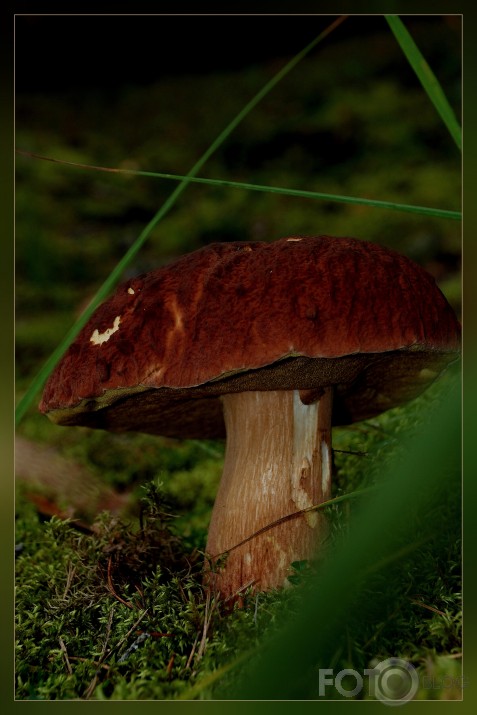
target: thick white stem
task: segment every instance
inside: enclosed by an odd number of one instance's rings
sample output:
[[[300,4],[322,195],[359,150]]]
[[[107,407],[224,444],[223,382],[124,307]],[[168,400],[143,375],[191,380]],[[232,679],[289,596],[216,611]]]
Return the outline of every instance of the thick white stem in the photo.
[[[227,551],[224,567],[212,566],[218,570],[207,575],[211,586],[225,597],[231,596],[250,583],[260,590],[285,586],[292,562],[311,558],[326,532],[326,523],[324,515],[314,511],[286,520],[256,536],[251,535],[288,515],[320,503],[330,498],[331,482],[331,426],[332,390],[327,388],[319,400],[310,405],[303,404],[297,391],[247,392],[223,396],[225,421],[227,430],[227,446],[223,473],[212,516],[206,550],[212,560]],[[236,546],[248,538],[242,546]]]

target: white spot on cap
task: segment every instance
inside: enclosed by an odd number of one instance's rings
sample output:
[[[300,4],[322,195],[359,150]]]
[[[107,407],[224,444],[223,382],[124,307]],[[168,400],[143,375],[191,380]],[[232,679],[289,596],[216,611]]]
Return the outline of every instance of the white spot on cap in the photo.
[[[89,341],[96,345],[100,345],[103,343],[108,341],[112,334],[119,330],[121,316],[116,316],[112,327],[107,329],[105,332],[101,333],[96,329],[92,334]]]
[[[302,240],[301,238],[289,238],[288,237],[287,242],[298,242]]]
[[[128,293],[132,295],[136,294],[135,293],[134,289],[131,287],[128,288]]]

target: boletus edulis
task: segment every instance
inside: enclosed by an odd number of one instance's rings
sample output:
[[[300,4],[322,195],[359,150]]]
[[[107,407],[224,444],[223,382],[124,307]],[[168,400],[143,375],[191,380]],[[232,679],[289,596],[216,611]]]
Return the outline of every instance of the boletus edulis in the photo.
[[[284,585],[292,562],[311,558],[326,531],[325,516],[312,510],[294,518],[279,520],[330,498],[332,457],[331,426],[366,419],[418,396],[460,353],[460,324],[431,275],[407,258],[379,245],[351,238],[295,236],[271,242],[235,242],[211,244],[158,269],[125,282],[94,314],[59,362],[46,384],[39,409],[58,425],[80,425],[115,431],[132,430],[179,438],[227,438],[224,469],[211,520],[206,550],[212,564],[218,555],[229,552],[208,574],[209,584],[225,598],[232,596],[249,584],[261,590]],[[262,530],[275,521],[281,522],[273,528]]]

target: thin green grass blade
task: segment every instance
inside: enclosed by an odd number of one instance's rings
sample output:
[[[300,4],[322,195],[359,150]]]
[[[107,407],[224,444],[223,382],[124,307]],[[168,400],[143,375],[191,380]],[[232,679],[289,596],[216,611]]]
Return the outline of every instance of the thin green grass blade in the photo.
[[[399,17],[395,15],[385,15],[386,19],[402,50],[419,79],[429,98],[435,107],[449,131],[456,144],[461,151],[462,148],[462,134],[460,125],[445,95],[439,82],[418,48],[410,34]]]
[[[181,181],[179,185],[166,200],[101,286],[88,306],[44,364],[17,405],[15,413],[15,421],[18,425],[43,385],[56,363],[87,321],[97,306],[104,300],[120,279],[124,271],[139,251],[155,227],[172,208],[176,201],[188,185],[192,177],[196,175],[211,156],[223,143],[233,131],[254,108],[297,64],[346,19],[346,16],[341,16],[331,24],[300,52],[296,55],[268,82],[259,91],[242,109],[220,133],[205,152],[194,165],[188,174]]]
[[[450,210],[397,203],[389,201],[379,200],[320,192],[238,182],[229,180],[195,177],[165,173],[138,170],[120,169],[75,163],[56,159],[28,152],[17,150],[19,154],[56,163],[65,164],[79,168],[114,173],[124,174],[177,181],[186,181],[193,183],[231,188],[310,199],[364,206],[383,209],[393,210],[446,219],[460,220],[462,216],[461,212]]]

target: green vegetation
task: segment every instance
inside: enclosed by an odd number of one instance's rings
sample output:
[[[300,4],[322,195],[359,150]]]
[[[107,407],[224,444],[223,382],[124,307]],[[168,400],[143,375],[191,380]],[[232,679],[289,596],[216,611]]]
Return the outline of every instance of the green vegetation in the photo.
[[[294,564],[293,588],[281,593],[245,594],[243,608],[231,611],[208,598],[201,583],[202,553],[223,457],[223,444],[56,428],[29,407],[18,433],[32,442],[46,444],[128,499],[119,514],[78,512],[73,504],[57,504],[51,491],[20,481],[17,499],[17,622],[17,698],[47,700],[87,698],[120,700],[226,697],[240,686],[248,659],[302,612],[309,588],[326,564]],[[337,30],[257,105],[201,170],[203,176],[457,210],[460,205],[460,159],[444,124],[410,70],[383,19],[383,33],[341,39]],[[17,195],[17,387],[20,400],[35,375],[97,290],[173,190],[171,183],[142,177],[100,173],[19,157]],[[449,456],[426,499],[410,499],[399,530],[401,544],[391,543],[386,558],[371,563],[351,609],[338,619],[342,627],[331,649],[323,649],[317,633],[314,667],[363,669],[375,661],[397,656],[415,665],[433,684],[419,690],[417,698],[460,698],[460,688],[439,687],[445,675],[459,682],[461,645],[459,444],[449,444]],[[186,175],[211,142],[277,70],[266,62],[238,72],[162,79],[149,88],[125,87],[121,93],[108,95],[18,96],[17,147],[74,162]],[[126,270],[130,276],[215,240],[271,240],[296,233],[351,235],[386,244],[410,256],[433,272],[456,312],[460,311],[460,223],[439,218],[220,187],[189,185]],[[334,497],[381,484],[388,470],[405,463],[407,436],[422,429],[459,379],[452,370],[416,402],[368,422],[334,430]],[[413,34],[454,108],[459,102],[459,37],[452,24],[440,19],[415,25]],[[346,541],[364,497],[330,505],[330,549]],[[73,508],[71,522],[41,510],[31,496],[45,495],[58,509]],[[317,680],[310,677],[297,697],[316,697]],[[141,634],[149,634],[136,650],[129,650]]]
[[[163,459],[163,483],[152,477],[137,489],[140,514],[120,519],[101,513],[86,534],[67,521],[41,519],[32,507],[19,498],[18,540],[24,547],[17,559],[18,698],[33,699],[98,698],[124,699],[209,698],[224,695],[240,675],[243,657],[299,614],[308,579],[319,572],[320,564],[293,564],[291,579],[295,587],[284,592],[245,595],[243,607],[230,612],[225,605],[208,599],[201,582],[202,559],[200,549],[205,541],[207,525],[206,513],[211,507],[220,458],[211,463],[208,454],[198,455],[196,445],[187,443]],[[440,688],[437,671],[459,683],[461,636],[460,562],[460,462],[452,454],[451,469],[446,470],[444,484],[436,474],[436,487],[420,507],[413,507],[414,493],[409,493],[409,511],[402,516],[407,541],[392,549],[389,563],[373,562],[356,607],[346,618],[345,636],[334,642],[330,667],[364,669],[373,661],[395,656],[414,664],[422,675],[433,674],[432,689],[421,688],[419,698],[456,697],[456,688]],[[339,496],[361,486],[379,485],[388,466],[404,457],[403,434],[420,431],[430,410],[442,403],[456,378],[451,373],[443,380],[447,389],[437,385],[406,409],[394,409],[378,420],[350,429],[336,429],[336,469],[334,495]],[[338,542],[350,528],[350,520],[358,508],[353,500],[330,507],[331,543]],[[104,452],[102,468],[119,457],[113,450]],[[125,459],[123,472],[135,478],[135,466]],[[136,650],[130,650],[140,634],[150,634]],[[183,468],[193,454],[195,467],[188,473]]]

